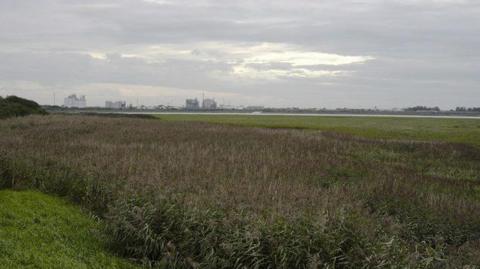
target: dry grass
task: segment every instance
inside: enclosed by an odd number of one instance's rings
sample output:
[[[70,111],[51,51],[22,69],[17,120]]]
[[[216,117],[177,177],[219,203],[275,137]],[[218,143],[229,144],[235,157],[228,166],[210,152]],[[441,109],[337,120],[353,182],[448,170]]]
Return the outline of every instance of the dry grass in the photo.
[[[480,152],[472,146],[431,142],[370,140],[332,133],[236,127],[203,123],[161,122],[156,120],[66,116],[31,117],[0,121],[0,171],[4,187],[31,187],[69,197],[105,217],[110,224],[110,231],[118,243],[117,250],[126,255],[143,260],[146,264],[171,267],[299,267],[340,267],[351,268],[381,266],[416,267],[454,267],[462,265],[480,265],[478,247],[480,236]]]

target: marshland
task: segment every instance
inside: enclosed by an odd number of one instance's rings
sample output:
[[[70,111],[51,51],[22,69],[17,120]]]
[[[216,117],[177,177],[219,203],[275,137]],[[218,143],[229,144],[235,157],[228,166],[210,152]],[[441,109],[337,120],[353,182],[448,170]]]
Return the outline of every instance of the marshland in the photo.
[[[344,126],[355,119],[322,119],[315,119],[315,128],[303,128],[309,119],[303,119],[299,126],[291,125],[296,119],[280,119],[291,124],[270,126],[263,117],[263,123],[250,119],[237,124],[242,119],[214,118],[145,117],[141,118],[59,115],[8,118],[0,122],[0,182],[2,187],[19,190],[32,189],[65,199],[100,219],[103,224],[109,251],[141,266],[163,268],[453,268],[480,266],[480,157],[478,120],[408,119],[361,119],[366,125]],[[392,134],[402,131],[411,133],[404,140]]]

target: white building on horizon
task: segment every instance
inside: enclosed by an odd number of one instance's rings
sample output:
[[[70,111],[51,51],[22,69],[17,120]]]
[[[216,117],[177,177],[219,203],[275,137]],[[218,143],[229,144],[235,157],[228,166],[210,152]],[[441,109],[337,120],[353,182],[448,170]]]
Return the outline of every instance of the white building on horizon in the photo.
[[[64,105],[65,107],[74,108],[84,108],[87,106],[86,99],[85,95],[78,96],[76,94],[72,94],[64,99]]]
[[[202,104],[202,108],[206,110],[213,110],[217,109],[217,104],[215,100],[213,99],[204,99]]]
[[[124,101],[106,101],[105,103],[105,107],[111,109],[125,109],[126,107],[126,102]]]

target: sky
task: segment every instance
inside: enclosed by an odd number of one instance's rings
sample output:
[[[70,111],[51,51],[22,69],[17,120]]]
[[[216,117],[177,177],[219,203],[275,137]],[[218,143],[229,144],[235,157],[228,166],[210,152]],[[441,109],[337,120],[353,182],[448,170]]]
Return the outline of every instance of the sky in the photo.
[[[417,105],[436,106],[446,109],[462,106],[480,106],[480,1],[472,0],[198,0],[0,0],[0,95],[17,95],[33,99],[42,104],[62,104],[64,97],[73,93],[86,95],[89,106],[101,106],[108,100],[121,100],[148,105],[183,105],[186,98],[201,98],[203,94],[225,105],[260,105],[272,107],[337,108],[399,108]]]

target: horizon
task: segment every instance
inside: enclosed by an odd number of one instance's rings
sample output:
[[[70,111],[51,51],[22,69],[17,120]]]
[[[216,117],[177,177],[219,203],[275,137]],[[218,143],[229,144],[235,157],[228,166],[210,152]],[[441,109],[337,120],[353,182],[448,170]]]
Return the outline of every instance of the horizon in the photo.
[[[328,111],[340,110],[351,111],[359,110],[374,111],[386,111],[397,112],[415,108],[426,108],[425,111],[432,111],[437,108],[438,108],[440,112],[458,111],[458,109],[467,109],[459,112],[468,112],[468,109],[476,109],[473,112],[477,113],[477,109],[480,109],[480,107],[469,107],[461,106],[453,108],[447,108],[447,109],[437,106],[425,106],[420,104],[408,107],[395,107],[391,108],[385,107],[337,107],[333,108],[321,107],[307,107],[285,106],[281,107],[243,104],[234,106],[223,103],[219,103],[215,98],[211,98],[217,103],[217,108],[207,110],[242,110],[254,108],[259,110],[264,109],[271,109],[286,110],[290,109]],[[144,108],[149,109],[156,109],[159,107],[168,107],[178,109],[186,109],[185,100],[194,99],[201,101],[199,97],[194,97],[185,99],[183,104],[178,105],[174,105],[161,103],[149,105],[145,105],[140,102],[138,104],[130,103],[124,100],[116,99],[107,99],[100,105],[89,105],[87,96],[79,95],[74,93],[67,96],[86,97],[86,106],[82,108],[80,107],[70,107],[65,104],[65,97],[54,103],[43,104],[32,99],[40,105],[47,107],[58,107],[74,109],[104,108],[111,109],[116,109],[118,108],[106,107],[107,103],[125,102],[126,109],[140,109]],[[0,95],[0,97],[5,98],[11,96],[23,98],[25,97],[13,94],[9,95]],[[197,109],[199,111],[206,110],[201,107]],[[207,96],[205,100],[209,99]]]

